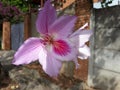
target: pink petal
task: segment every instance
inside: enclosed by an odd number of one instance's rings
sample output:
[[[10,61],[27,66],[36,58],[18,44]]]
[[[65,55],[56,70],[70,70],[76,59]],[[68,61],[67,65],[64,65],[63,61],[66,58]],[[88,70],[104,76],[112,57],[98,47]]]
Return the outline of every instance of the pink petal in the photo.
[[[23,45],[19,48],[17,52],[15,53],[13,62],[12,63],[16,65],[25,64],[29,64],[29,63],[38,59],[38,55],[40,50],[42,47],[42,46],[41,42],[39,38],[29,38],[29,39],[25,41]]]
[[[81,30],[86,29],[84,28],[88,26],[88,23],[87,23],[81,27],[71,35],[69,36],[72,37],[79,35],[81,32]]]
[[[42,66],[43,69],[48,75],[53,76],[57,76],[59,73],[61,66],[62,65],[60,61],[55,58],[52,53],[53,52],[46,51],[45,49],[41,49],[40,52],[39,57],[39,61]]]
[[[91,34],[92,36],[93,31],[91,30],[83,30],[80,32],[79,39],[79,46],[83,46],[85,43],[89,41]]]
[[[88,57],[89,55],[90,57],[90,50],[88,46],[86,45],[82,46],[84,47],[79,48],[79,53],[78,57],[81,59],[87,59]]]
[[[65,16],[61,16],[60,18],[57,18],[59,19],[55,21],[51,26],[49,30],[49,33],[55,33],[56,34],[58,38],[63,38],[68,36],[69,35],[73,32],[73,28],[76,20],[76,17],[75,16],[71,16],[63,15]],[[61,37],[61,36],[62,36],[63,37]]]
[[[60,60],[63,61],[69,61],[73,60],[76,56],[77,50],[76,51],[73,45],[72,47],[72,43],[71,45],[68,41],[64,40],[58,40],[53,44],[52,49],[52,51],[55,57]]]
[[[42,10],[39,12],[38,17],[36,23],[36,27],[38,32],[43,34],[48,33],[48,29],[51,24],[56,20],[57,16],[56,15],[56,11],[54,7],[50,4],[50,0],[47,0]]]
[[[55,41],[53,45],[54,45],[53,49],[55,53],[60,55],[63,56],[64,56],[71,52],[71,48],[69,46],[65,41],[61,40],[56,40],[58,41]]]
[[[72,43],[75,44],[76,44],[76,46],[80,47],[84,45],[85,45],[85,43],[89,41],[90,37],[92,34],[92,30],[82,30],[79,32],[80,33],[75,36],[74,36],[70,37],[72,36],[69,37]]]

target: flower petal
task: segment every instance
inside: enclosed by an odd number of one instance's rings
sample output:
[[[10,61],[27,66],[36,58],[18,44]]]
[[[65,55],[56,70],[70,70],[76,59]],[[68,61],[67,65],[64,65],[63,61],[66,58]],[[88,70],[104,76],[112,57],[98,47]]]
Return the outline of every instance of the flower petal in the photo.
[[[58,41],[55,41],[53,45],[54,45],[53,49],[55,53],[60,55],[63,56],[67,55],[70,51],[71,53],[71,48],[69,46],[65,41],[61,40],[56,40]]]
[[[50,4],[50,0],[47,0],[42,10],[39,12],[38,17],[36,23],[36,27],[38,32],[43,34],[48,33],[48,29],[51,24],[55,21],[57,17],[55,8]]]
[[[72,36],[69,37],[71,42],[77,46],[79,46],[76,48],[84,46],[87,41],[89,41],[90,37],[92,34],[92,30],[82,30],[79,32],[80,33],[75,36],[74,36],[70,37]]]
[[[49,33],[55,33],[56,34],[58,38],[63,38],[68,36],[69,35],[73,32],[73,28],[76,20],[76,17],[75,16],[71,16],[63,15],[65,16],[61,16],[60,18],[57,18],[59,19],[55,21],[51,26],[49,30]],[[61,36],[62,36],[63,37],[61,37]]]
[[[85,43],[89,41],[91,34],[92,36],[93,31],[91,30],[82,30],[79,36],[79,45],[80,47],[84,45]]]
[[[29,63],[38,59],[38,54],[40,50],[42,47],[42,46],[41,42],[39,38],[29,38],[29,39],[25,41],[23,45],[19,48],[17,52],[15,53],[13,62],[12,63],[16,65],[25,64],[29,64]]]
[[[62,65],[60,61],[58,60],[55,59],[57,58],[54,58],[53,54],[51,52],[44,50],[46,49],[41,49],[39,55],[39,61],[42,66],[43,69],[48,75],[53,76],[57,76],[59,73],[60,69]]]
[[[72,47],[72,43],[71,45],[67,40],[58,40],[54,43],[56,44],[53,44],[52,49],[52,53],[53,51],[54,57],[55,57],[60,60],[63,61],[69,61],[73,60],[76,56],[77,50],[76,51],[73,45]]]
[[[79,35],[81,32],[81,30],[85,29],[88,25],[88,23],[85,24],[76,31],[71,35],[69,36],[72,37]]]
[[[90,57],[90,50],[88,46],[86,45],[82,46],[84,47],[79,48],[79,53],[78,57],[81,59],[87,59],[88,57],[89,55]]]

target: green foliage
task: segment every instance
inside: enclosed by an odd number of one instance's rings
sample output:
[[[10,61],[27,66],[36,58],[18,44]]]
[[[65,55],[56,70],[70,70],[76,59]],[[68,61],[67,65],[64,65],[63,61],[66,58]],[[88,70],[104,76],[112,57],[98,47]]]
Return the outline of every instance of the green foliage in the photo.
[[[2,2],[8,4],[12,6],[16,6],[18,8],[23,12],[27,12],[29,8],[28,5],[21,0],[1,0]]]
[[[16,23],[23,20],[23,16],[24,14],[29,12],[30,8],[29,10],[30,7],[33,8],[37,7],[37,5],[31,4],[30,3],[31,0],[0,0],[0,2],[1,2],[6,5],[16,6],[21,12],[21,16],[19,16],[19,20],[13,19],[12,18],[11,22]]]
[[[102,8],[109,7],[109,4],[111,4],[113,0],[102,0],[101,2],[101,6],[104,7]]]

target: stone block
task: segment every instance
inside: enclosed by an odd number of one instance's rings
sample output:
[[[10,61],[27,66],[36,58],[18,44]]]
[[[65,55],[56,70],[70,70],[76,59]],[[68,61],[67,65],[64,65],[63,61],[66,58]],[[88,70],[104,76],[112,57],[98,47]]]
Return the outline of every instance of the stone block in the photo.
[[[94,73],[93,78],[94,76],[93,81],[94,88],[95,87],[97,87],[97,90],[120,90],[120,73],[117,73],[110,71],[98,68],[94,68]]]
[[[120,51],[113,50],[101,49],[96,49],[95,52],[95,57],[94,62],[96,63],[93,65],[104,69],[110,70],[115,72],[119,72],[120,74]]]
[[[98,28],[100,29],[96,29],[95,32],[95,47],[98,48],[105,48],[109,49],[120,50],[120,28]]]
[[[117,12],[120,10],[120,6],[114,6],[112,7],[106,8],[102,9],[104,8],[100,9],[95,9],[95,19],[96,25],[98,28],[101,27],[120,27],[120,22],[116,22],[119,21],[120,21],[120,13]]]
[[[114,6],[112,7],[93,10],[91,18],[91,29],[94,30],[94,33],[92,38],[90,42],[91,52],[91,56],[89,62],[88,85],[94,87],[99,90],[120,90],[120,21],[120,14],[118,11],[120,10],[120,6]]]

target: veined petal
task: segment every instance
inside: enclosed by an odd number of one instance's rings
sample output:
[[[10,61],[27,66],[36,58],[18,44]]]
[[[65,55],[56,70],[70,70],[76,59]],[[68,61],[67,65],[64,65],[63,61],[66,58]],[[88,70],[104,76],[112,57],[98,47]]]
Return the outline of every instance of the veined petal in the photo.
[[[57,76],[59,73],[61,66],[62,65],[60,61],[55,58],[52,53],[53,52],[46,51],[45,49],[41,49],[39,55],[39,61],[42,66],[43,69],[48,75],[53,76]]]
[[[48,33],[48,29],[51,24],[55,21],[57,17],[55,8],[50,4],[50,0],[47,0],[45,4],[45,5],[41,11],[39,11],[38,17],[36,23],[36,27],[38,32],[43,34]]]
[[[53,44],[52,49],[52,51],[54,55],[54,57],[55,57],[60,60],[65,61],[70,61],[74,58],[76,57],[77,49],[76,51],[73,45],[72,47],[72,43],[71,45],[68,41],[64,40],[58,40]]]
[[[79,53],[78,57],[81,59],[87,59],[90,55],[90,50],[88,46],[86,45],[82,46],[84,47],[79,48]]]
[[[53,49],[55,53],[60,55],[63,56],[64,56],[71,52],[71,49],[69,45],[67,45],[69,44],[62,40],[58,40],[56,41],[55,41],[53,45],[54,45],[53,48]]]
[[[19,48],[17,52],[15,53],[13,62],[12,63],[16,65],[25,64],[29,64],[29,63],[38,59],[38,55],[41,48],[42,48],[42,44],[40,39],[38,38],[29,38],[29,39],[25,41],[23,45]]]
[[[71,16],[63,15],[65,16],[60,16],[62,17],[58,18],[58,20],[57,20],[50,26],[49,33],[53,33],[56,34],[57,37],[56,38],[62,38],[66,37],[72,33],[73,32],[73,28],[76,20],[76,17],[75,16]],[[63,37],[61,37],[61,36],[62,36]]]

